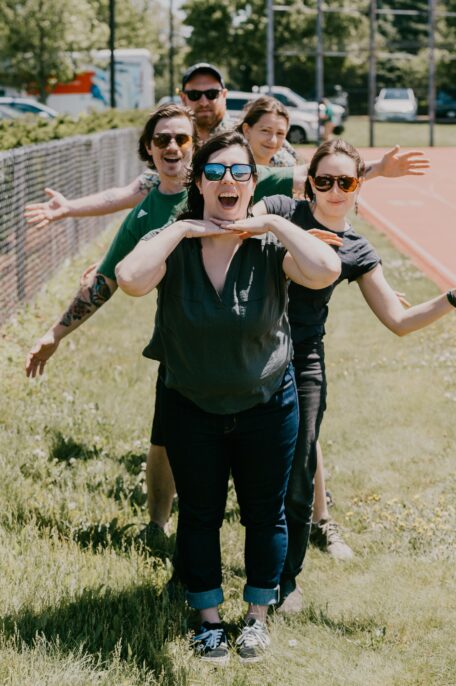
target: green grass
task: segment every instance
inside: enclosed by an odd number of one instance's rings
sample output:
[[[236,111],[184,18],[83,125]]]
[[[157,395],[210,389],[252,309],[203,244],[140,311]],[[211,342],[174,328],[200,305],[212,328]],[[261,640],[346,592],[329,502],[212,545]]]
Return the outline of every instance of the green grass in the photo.
[[[376,147],[389,147],[399,144],[403,147],[424,147],[429,145],[429,127],[427,123],[379,122],[374,125],[374,141]],[[350,116],[345,123],[345,129],[342,137],[356,147],[369,147],[369,121],[367,116]],[[434,140],[434,145],[443,147],[450,146],[456,146],[456,123],[440,123],[435,125]]]
[[[455,493],[456,316],[449,316],[426,331],[399,340],[377,323],[354,285],[341,285],[333,299],[327,337],[329,398],[322,439],[335,505],[334,512],[357,556],[351,563],[337,564],[324,554],[311,549],[300,581],[304,591],[305,611],[293,618],[271,620],[274,651],[268,663],[242,667],[233,656],[229,668],[217,670],[198,663],[188,652],[186,639],[192,619],[180,598],[170,600],[165,589],[176,522],[174,513],[168,554],[150,558],[134,545],[133,536],[146,519],[143,471],[152,414],[155,365],[139,354],[152,329],[155,296],[134,300],[118,294],[89,322],[64,342],[41,380],[27,381],[22,369],[26,351],[70,299],[82,269],[101,254],[112,232],[89,247],[84,255],[62,269],[32,305],[25,308],[1,330],[0,433],[1,488],[0,493],[0,604],[2,608],[0,643],[0,683],[11,686],[68,685],[291,686],[446,686],[455,685],[456,659],[454,655],[456,526]],[[223,615],[234,626],[241,616],[243,534],[231,492],[229,519],[222,528],[226,602]],[[438,291],[379,235],[357,222],[381,252],[389,279],[416,303]]]

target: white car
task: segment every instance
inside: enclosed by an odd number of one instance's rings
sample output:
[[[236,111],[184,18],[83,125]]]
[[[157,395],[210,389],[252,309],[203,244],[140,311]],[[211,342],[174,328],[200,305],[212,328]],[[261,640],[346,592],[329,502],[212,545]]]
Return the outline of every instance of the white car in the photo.
[[[318,142],[318,118],[316,113],[309,112],[287,107],[290,117],[290,126],[287,138],[290,143],[297,144],[308,142]],[[244,108],[247,103],[251,102],[264,93],[252,92],[233,91],[229,90],[227,98],[227,113],[234,126],[241,120],[244,113]]]
[[[417,108],[417,101],[412,89],[408,88],[383,88],[376,99],[374,108],[375,114],[375,118],[380,121],[392,121],[397,120],[412,121],[416,120]]]
[[[278,86],[273,86],[270,93],[283,104],[286,106],[291,116],[294,113],[298,111],[314,115],[314,117],[318,117],[318,103],[315,101],[310,101],[304,98],[288,87]],[[333,112],[333,122],[336,130],[335,133],[339,136],[343,131],[343,120],[345,113],[345,108],[334,103],[331,103]],[[299,132],[292,131],[290,126],[289,138],[290,142],[295,143],[303,142],[298,140],[291,140],[295,137],[299,137]],[[258,88],[258,92],[262,94],[268,94],[269,90],[268,86],[262,86]]]
[[[29,114],[34,114],[46,119],[52,119],[58,115],[58,112],[32,98],[18,97],[10,97],[2,96],[0,99],[0,105],[4,105],[15,110],[22,115]]]

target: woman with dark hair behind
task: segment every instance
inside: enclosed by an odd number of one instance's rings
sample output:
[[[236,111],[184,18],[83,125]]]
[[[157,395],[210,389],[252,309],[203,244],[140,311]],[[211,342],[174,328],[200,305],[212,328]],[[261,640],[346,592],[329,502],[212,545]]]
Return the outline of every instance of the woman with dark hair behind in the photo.
[[[178,221],[144,240],[119,264],[116,271],[119,286],[130,295],[141,296],[158,286],[156,328],[147,354],[164,363],[160,401],[163,432],[179,498],[177,541],[180,569],[190,606],[200,611],[201,624],[193,640],[194,649],[203,659],[223,663],[229,658],[225,632],[217,609],[223,598],[219,531],[223,521],[229,477],[232,473],[246,535],[245,547],[246,583],[243,597],[249,605],[237,645],[241,661],[258,661],[269,643],[265,621],[268,607],[278,601],[279,582],[287,546],[284,499],[297,434],[298,416],[287,312],[288,278],[313,289],[329,285],[339,274],[339,259],[329,247],[284,219],[265,215],[250,222],[249,232],[255,236],[246,238],[239,232],[223,229],[213,221],[232,222],[246,217],[256,183],[256,169],[250,148],[239,132],[227,132],[212,139],[195,153],[189,188],[188,212]]]
[[[342,270],[337,280],[322,289],[309,289],[301,284],[291,283],[289,289],[289,312],[294,352],[293,362],[297,384],[300,412],[299,433],[285,501],[289,541],[287,556],[281,578],[281,592],[282,610],[292,612],[302,609],[302,598],[296,579],[302,569],[311,527],[318,435],[326,407],[326,381],[323,340],[329,301],[336,286],[343,281],[356,281],[368,305],[381,322],[395,334],[402,336],[427,326],[446,314],[453,312],[456,305],[456,288],[425,303],[405,309],[384,276],[380,259],[375,250],[364,237],[355,232],[349,221],[349,214],[356,206],[363,179],[364,163],[356,149],[340,138],[320,145],[310,162],[306,187],[307,200],[297,201],[282,195],[265,198],[252,208],[256,218],[262,213],[275,214],[287,219],[311,234],[332,245],[341,260]],[[250,219],[236,222],[225,227],[249,232]],[[320,522],[321,528],[328,527],[328,522]]]

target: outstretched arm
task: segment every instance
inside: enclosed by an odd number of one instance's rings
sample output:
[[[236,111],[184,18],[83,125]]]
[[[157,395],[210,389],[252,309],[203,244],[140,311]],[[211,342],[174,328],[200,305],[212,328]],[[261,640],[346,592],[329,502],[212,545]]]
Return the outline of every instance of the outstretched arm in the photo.
[[[430,163],[428,159],[424,157],[422,151],[412,151],[400,153],[400,146],[396,145],[390,150],[379,160],[371,162],[366,162],[364,178],[368,180],[381,176],[393,178],[409,175],[424,175],[426,170],[430,168]]]
[[[75,199],[68,199],[62,194],[50,188],[44,189],[50,199],[46,202],[26,205],[24,215],[28,224],[36,224],[36,228],[41,229],[53,222],[62,220],[69,217],[99,216],[134,207],[142,201],[149,191],[142,183],[143,176],[139,176],[126,186],[108,189],[95,194]]]
[[[227,233],[222,228],[207,220],[198,220],[188,219],[175,222],[162,229],[154,230],[145,235],[125,258],[117,264],[115,271],[119,287],[127,294],[135,297],[139,297],[147,294],[157,286],[166,274],[166,261],[169,256],[184,238],[200,238]]]
[[[25,367],[27,376],[33,378],[38,375],[42,375],[46,364],[49,359],[56,351],[61,340],[76,329],[94,314],[111,296],[117,288],[117,283],[97,271],[90,282],[83,283],[66,311],[34,345],[27,355]]]
[[[341,269],[340,260],[334,250],[317,238],[311,235],[283,217],[271,214],[258,215],[231,223],[221,223],[222,227],[229,230],[235,230],[252,235],[265,233],[269,231],[273,233],[287,250],[283,262],[283,268],[288,278],[299,284],[312,289],[321,289],[333,283],[339,276]]]
[[[373,270],[365,274],[357,280],[363,296],[371,309],[380,321],[389,329],[398,336],[403,336],[432,324],[443,316],[451,312],[455,312],[455,308],[450,303],[445,293],[423,303],[404,309],[397,295],[385,278],[381,265],[377,265]],[[456,288],[452,292],[456,294]]]

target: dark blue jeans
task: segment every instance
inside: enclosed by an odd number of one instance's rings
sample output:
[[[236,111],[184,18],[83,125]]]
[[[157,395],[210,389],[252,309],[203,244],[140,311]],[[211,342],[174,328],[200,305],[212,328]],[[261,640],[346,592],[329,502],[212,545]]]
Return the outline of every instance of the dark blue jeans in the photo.
[[[282,595],[286,595],[296,588],[295,578],[302,570],[309,538],[312,516],[314,493],[314,480],[317,460],[316,449],[320,428],[326,406],[326,394],[327,390],[324,357],[324,345],[321,337],[295,344],[293,363],[295,370],[300,416],[298,437],[285,502],[289,541],[287,555],[280,582]]]
[[[164,437],[179,499],[179,514],[177,536],[177,548],[179,552],[179,573],[188,589],[187,598],[190,605],[198,610],[212,607],[223,601],[220,541],[220,529],[223,522],[230,472],[233,478],[241,513],[241,523],[246,527],[245,560],[247,582],[244,589],[244,599],[248,602],[264,605],[277,603],[280,577],[287,549],[287,531],[284,507],[284,499],[298,431],[298,409],[294,375],[291,365],[286,372],[281,387],[268,402],[236,414],[222,415],[207,413],[176,391],[164,388],[162,396]]]

